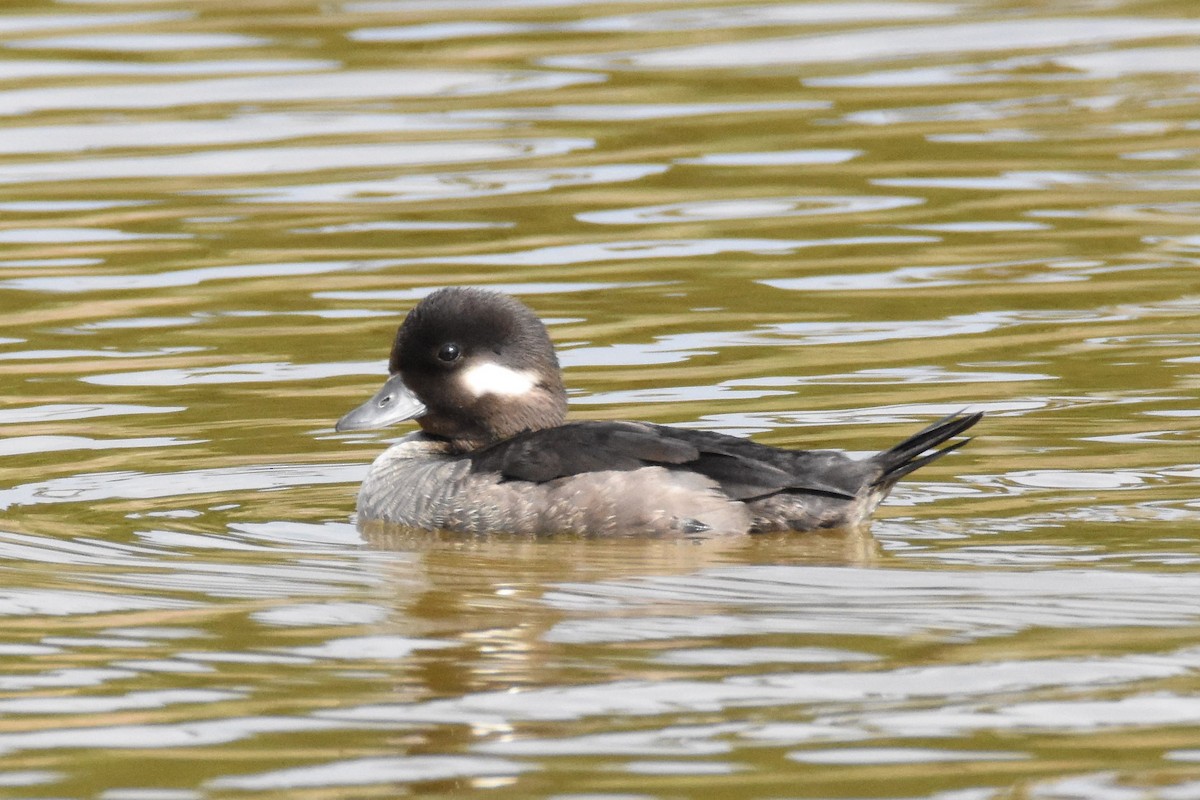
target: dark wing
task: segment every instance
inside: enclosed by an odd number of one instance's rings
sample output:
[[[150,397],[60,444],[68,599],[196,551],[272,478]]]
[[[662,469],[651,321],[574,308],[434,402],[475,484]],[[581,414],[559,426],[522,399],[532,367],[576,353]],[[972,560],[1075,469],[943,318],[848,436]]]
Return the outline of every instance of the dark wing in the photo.
[[[774,464],[767,456],[786,453],[741,439],[720,434],[639,423],[615,422],[576,422],[549,429],[527,432],[471,454],[473,472],[498,472],[504,479],[544,482],[568,476],[606,470],[628,471],[650,466],[692,471],[714,479],[732,499],[746,500],[786,491],[809,492],[851,499],[855,489],[828,482],[806,470],[798,472],[784,468],[790,464]],[[837,461],[840,467],[853,462],[837,453],[820,453]]]
[[[542,430],[526,432],[471,454],[474,472],[499,472],[505,479],[544,482],[573,475],[606,470],[628,471],[654,464],[682,464],[697,460],[699,452],[684,442],[656,435],[653,429],[632,423],[579,422]]]

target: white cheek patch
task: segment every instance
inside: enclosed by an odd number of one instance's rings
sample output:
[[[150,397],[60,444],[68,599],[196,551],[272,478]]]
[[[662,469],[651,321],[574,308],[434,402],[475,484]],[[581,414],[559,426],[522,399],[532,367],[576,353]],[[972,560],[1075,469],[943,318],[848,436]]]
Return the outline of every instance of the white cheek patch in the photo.
[[[486,395],[519,396],[528,393],[538,383],[535,372],[516,370],[491,362],[485,362],[467,367],[461,374],[460,380],[467,391],[476,397],[481,397]]]

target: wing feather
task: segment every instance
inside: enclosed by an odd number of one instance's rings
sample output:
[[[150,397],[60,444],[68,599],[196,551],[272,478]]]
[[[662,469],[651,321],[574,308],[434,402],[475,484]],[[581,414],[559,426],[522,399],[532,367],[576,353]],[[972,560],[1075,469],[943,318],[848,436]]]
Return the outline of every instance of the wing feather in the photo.
[[[802,476],[769,462],[764,456],[781,452],[736,437],[640,423],[614,422],[575,422],[549,429],[527,432],[490,446],[471,455],[473,472],[497,472],[505,479],[541,483],[574,475],[611,470],[626,471],[655,466],[691,471],[713,479],[730,498],[741,500],[763,497],[783,491],[806,492],[850,499],[853,493],[811,474]],[[844,459],[839,453],[829,456]]]

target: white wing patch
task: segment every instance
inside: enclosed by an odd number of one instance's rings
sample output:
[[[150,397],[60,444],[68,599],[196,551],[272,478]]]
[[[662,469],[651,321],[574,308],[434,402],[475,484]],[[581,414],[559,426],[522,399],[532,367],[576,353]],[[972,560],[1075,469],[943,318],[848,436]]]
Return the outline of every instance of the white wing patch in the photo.
[[[537,383],[536,372],[515,370],[493,362],[485,362],[466,368],[461,375],[462,384],[473,396],[480,397],[487,395],[518,396],[528,393]]]

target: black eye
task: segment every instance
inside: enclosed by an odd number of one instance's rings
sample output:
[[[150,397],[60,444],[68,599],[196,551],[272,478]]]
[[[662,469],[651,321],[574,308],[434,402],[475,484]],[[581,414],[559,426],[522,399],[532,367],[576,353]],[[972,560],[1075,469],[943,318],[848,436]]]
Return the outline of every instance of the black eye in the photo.
[[[453,343],[446,343],[440,348],[437,354],[439,359],[445,362],[454,362],[460,357],[461,353],[459,346]]]

